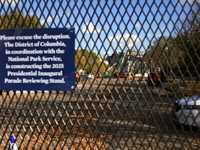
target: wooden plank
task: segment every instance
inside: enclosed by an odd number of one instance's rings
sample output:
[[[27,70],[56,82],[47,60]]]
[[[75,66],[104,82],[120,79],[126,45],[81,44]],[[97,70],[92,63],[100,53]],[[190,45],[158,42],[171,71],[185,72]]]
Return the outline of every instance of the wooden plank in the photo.
[[[153,89],[152,92],[153,94],[158,95],[162,97],[168,96],[171,97],[175,95],[171,92],[164,89]]]
[[[182,87],[177,83],[165,83],[164,82],[163,87],[168,90],[173,90],[174,92],[178,92],[179,94],[183,94],[182,93],[186,96],[194,95],[198,95],[198,91],[200,94],[200,89],[194,89],[183,87]]]
[[[200,94],[200,89],[192,89],[184,87],[179,87],[178,91],[177,92],[182,94],[182,93],[186,96],[194,95],[198,95],[199,92]]]
[[[168,90],[171,90],[176,91],[178,89],[179,85],[178,83],[169,83],[165,82],[164,84],[163,82],[163,87]]]

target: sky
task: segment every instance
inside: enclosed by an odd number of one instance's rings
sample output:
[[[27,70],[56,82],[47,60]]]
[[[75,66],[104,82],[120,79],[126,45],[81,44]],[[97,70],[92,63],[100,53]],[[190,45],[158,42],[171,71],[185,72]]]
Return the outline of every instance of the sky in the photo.
[[[110,0],[105,2],[104,0],[98,1],[95,0],[91,1],[87,0],[83,1],[79,0],[75,1],[59,0],[46,0],[37,2],[33,0],[28,1],[24,0],[14,0],[16,1],[8,0],[1,0],[0,10],[1,14],[9,10],[9,4],[12,9],[18,8],[26,14],[36,14],[40,20],[41,24],[45,24],[48,28],[59,28],[74,27],[76,36],[75,43],[75,47],[78,49],[87,49],[102,55],[110,55],[115,51],[121,52],[127,49],[137,49],[141,51],[147,51],[148,46],[157,38],[161,36],[174,36],[175,25],[184,20],[191,10],[194,0],[148,0],[149,1],[141,0],[123,1],[117,0],[114,2]]]

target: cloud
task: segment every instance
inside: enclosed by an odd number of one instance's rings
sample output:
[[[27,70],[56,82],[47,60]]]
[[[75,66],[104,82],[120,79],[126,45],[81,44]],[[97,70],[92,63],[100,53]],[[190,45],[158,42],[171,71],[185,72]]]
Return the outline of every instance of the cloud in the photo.
[[[1,4],[4,4],[6,6],[10,4],[12,5],[10,6],[15,6],[18,2],[19,4],[19,0],[14,0],[16,1],[12,0],[1,0]],[[21,5],[21,2],[20,3]]]
[[[119,43],[120,46],[124,44],[129,42],[129,45],[127,46],[131,47],[135,46],[135,43],[139,43],[141,38],[139,37],[141,36],[133,35],[134,34],[130,35],[129,33],[127,33],[123,35],[119,35],[114,37],[112,36],[108,37],[108,42],[117,43]],[[130,38],[130,43],[129,41]]]
[[[52,22],[53,18],[52,20],[52,17],[48,17],[46,20],[48,21],[46,22]]]
[[[49,16],[49,17],[45,19],[40,21],[42,25],[43,24],[48,22],[52,22],[53,18],[52,20],[52,17]]]
[[[102,44],[100,40],[94,41],[94,43],[91,39],[90,44],[93,45]]]
[[[147,37],[152,37],[154,35],[152,34],[147,34]]]
[[[86,24],[82,26],[82,32],[85,33],[91,33],[89,34],[94,33],[100,34],[101,32],[101,28],[99,27],[95,27],[97,26],[93,24],[95,23],[89,22],[87,23]]]
[[[161,28],[161,30],[163,31],[167,28],[165,27]]]
[[[106,57],[112,55],[113,53],[113,51],[106,51],[108,52],[103,52],[102,55]]]
[[[47,18],[40,21],[41,23],[42,24],[50,22],[52,22],[52,21],[55,16],[55,19],[59,17],[63,17],[62,18],[67,17],[62,15],[63,14],[57,14],[57,15],[52,17],[52,16],[47,17]],[[69,16],[69,14],[66,15]]]
[[[142,25],[140,23],[136,23],[135,26],[136,27],[140,27]]]
[[[189,3],[200,2],[200,0],[195,0],[197,1],[193,0],[179,0],[179,4],[185,4],[187,1]]]
[[[75,26],[75,30],[79,30],[79,29],[78,25],[76,28]]]
[[[111,51],[108,51],[107,54],[110,55],[114,52]]]
[[[94,42],[92,41],[89,43],[92,45],[94,45]]]

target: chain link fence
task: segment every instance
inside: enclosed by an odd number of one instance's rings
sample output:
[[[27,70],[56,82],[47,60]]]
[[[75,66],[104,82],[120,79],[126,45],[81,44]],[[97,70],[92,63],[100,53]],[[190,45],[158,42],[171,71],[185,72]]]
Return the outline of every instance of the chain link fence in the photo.
[[[2,0],[0,4],[0,29],[53,28],[75,28],[75,47],[76,87],[75,91],[2,91],[0,97],[0,149],[8,149],[11,142],[11,136],[14,137],[16,146],[20,149],[143,149],[200,149],[200,136],[199,132],[200,120],[199,80],[200,64],[199,58],[200,52],[200,32],[199,28],[200,22],[200,4],[198,0],[152,1],[77,1],[47,0],[42,1]]]

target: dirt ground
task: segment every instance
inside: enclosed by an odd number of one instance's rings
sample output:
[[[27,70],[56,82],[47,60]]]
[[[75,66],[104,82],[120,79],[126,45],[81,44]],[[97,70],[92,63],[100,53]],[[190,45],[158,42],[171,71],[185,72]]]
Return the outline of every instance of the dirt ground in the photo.
[[[12,92],[6,93],[5,91],[0,99],[1,110],[0,115],[1,126],[0,149],[8,148],[8,144],[11,133],[16,137],[17,144],[20,149],[62,149],[66,150],[71,149],[183,149],[196,149],[200,148],[200,140],[199,129],[183,126],[173,122],[171,118],[171,112],[173,104],[177,99],[183,97],[179,93],[175,93],[174,97],[160,97],[152,94],[153,87],[148,87],[145,81],[134,81],[126,79],[103,79],[100,78],[92,80],[79,82],[75,92],[50,92],[43,93],[39,92],[36,94],[33,92],[28,93]],[[193,86],[192,83],[188,85]]]

